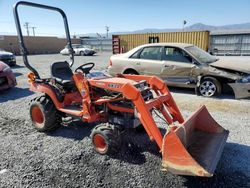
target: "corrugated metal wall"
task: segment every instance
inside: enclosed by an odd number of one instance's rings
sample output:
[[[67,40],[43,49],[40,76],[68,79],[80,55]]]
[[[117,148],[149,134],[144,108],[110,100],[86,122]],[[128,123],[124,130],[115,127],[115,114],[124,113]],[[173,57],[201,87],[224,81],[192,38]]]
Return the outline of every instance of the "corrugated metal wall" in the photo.
[[[90,46],[96,50],[101,51],[111,51],[112,49],[112,39],[102,38],[83,38],[82,40],[81,38],[81,43],[85,45],[89,45]]]
[[[171,42],[186,43],[190,43],[195,45],[207,51],[208,51],[209,47],[209,31],[196,31],[192,32],[177,32],[159,33],[155,33],[137,34],[115,35],[119,37],[120,41],[120,46],[123,47],[125,52],[134,48],[140,45],[146,44],[149,43],[149,37],[157,37],[159,38],[159,42]]]
[[[250,34],[229,34],[227,35],[211,35],[210,38],[211,38],[210,43],[210,51],[215,55],[250,55]]]

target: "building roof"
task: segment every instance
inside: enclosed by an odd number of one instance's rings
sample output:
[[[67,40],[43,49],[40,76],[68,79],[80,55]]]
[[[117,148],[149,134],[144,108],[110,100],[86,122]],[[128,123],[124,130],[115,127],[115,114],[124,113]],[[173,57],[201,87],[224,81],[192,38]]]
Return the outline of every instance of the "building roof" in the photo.
[[[211,30],[210,35],[214,36],[212,35],[235,35],[246,34],[250,34],[250,29],[245,29],[243,30],[218,30],[212,31]]]
[[[179,47],[184,48],[189,46],[193,46],[193,44],[183,43],[152,43],[148,44],[141,45],[141,47],[144,46],[168,46]]]

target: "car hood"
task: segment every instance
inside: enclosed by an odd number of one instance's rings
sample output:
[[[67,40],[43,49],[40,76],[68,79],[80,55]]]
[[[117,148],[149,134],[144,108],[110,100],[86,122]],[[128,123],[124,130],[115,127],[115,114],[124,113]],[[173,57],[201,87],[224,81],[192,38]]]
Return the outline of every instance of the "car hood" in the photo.
[[[60,52],[69,51],[67,50],[69,49],[65,48],[60,51]]]
[[[9,66],[4,63],[0,61],[0,73],[2,71],[7,67]]]
[[[4,51],[0,51],[0,56],[3,55],[13,55],[13,53]]]
[[[213,67],[225,69],[232,70],[245,73],[250,74],[250,62],[242,61],[237,61],[237,62],[232,59],[228,60],[220,59],[219,60],[213,63],[208,64]]]

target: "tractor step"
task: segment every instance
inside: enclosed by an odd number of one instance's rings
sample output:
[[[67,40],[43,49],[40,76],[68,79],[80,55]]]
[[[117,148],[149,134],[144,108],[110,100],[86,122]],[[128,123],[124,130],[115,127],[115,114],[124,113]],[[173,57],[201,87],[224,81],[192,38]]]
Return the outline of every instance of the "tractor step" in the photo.
[[[64,108],[60,108],[59,110],[67,114],[68,115],[74,116],[77,117],[82,117],[83,112],[81,107],[79,106],[65,106]]]

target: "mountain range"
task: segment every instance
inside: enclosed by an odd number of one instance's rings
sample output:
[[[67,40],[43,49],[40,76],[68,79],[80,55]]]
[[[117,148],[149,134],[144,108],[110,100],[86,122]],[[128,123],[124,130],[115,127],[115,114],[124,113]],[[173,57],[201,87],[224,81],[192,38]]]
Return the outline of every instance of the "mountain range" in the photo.
[[[250,30],[250,23],[234,24],[219,26],[208,25],[201,23],[197,23],[192,25],[184,27],[184,31],[203,31],[207,30],[212,32],[219,31],[237,30],[241,31]],[[148,28],[144,28],[146,29],[131,31],[112,32],[109,33],[110,38],[112,35],[125,34],[130,34],[145,33],[149,33],[168,32],[172,32],[183,31],[183,29],[175,28],[171,29],[165,28],[167,29]],[[95,33],[86,33],[88,34],[80,35],[81,36],[86,36],[93,37],[97,37],[97,34]],[[105,36],[106,36],[106,34],[103,33],[98,35]],[[112,30],[112,27],[111,28]]]

